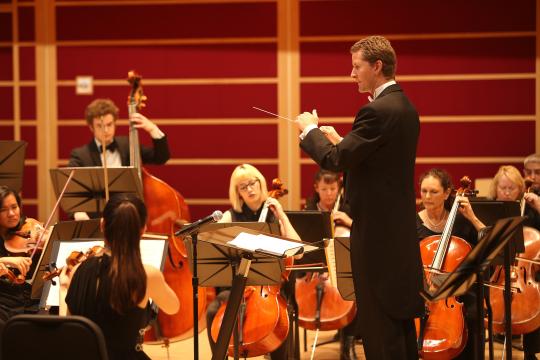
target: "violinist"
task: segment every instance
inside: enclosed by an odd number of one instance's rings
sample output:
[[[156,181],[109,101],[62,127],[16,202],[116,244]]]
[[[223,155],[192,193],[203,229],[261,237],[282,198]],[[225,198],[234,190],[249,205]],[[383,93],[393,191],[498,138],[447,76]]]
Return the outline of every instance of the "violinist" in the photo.
[[[119,116],[119,108],[109,99],[96,99],[89,104],[86,109],[85,115],[88,126],[93,135],[92,140],[87,144],[72,150],[68,166],[73,167],[80,167],[103,166],[102,156],[102,142],[106,143],[106,159],[107,167],[130,166],[129,138],[125,136],[115,136],[116,126],[116,122]],[[145,146],[141,146],[141,159],[143,163],[156,164],[165,164],[170,157],[167,138],[157,125],[140,113],[134,113],[130,120],[135,123],[135,127],[145,130],[152,137],[153,148],[149,148]],[[75,220],[84,220],[89,218],[87,214],[78,212],[74,214]]]
[[[95,322],[102,330],[105,338],[110,359],[150,359],[142,350],[142,335],[148,322],[149,297],[164,313],[171,314],[178,312],[180,304],[175,294],[165,281],[163,275],[158,269],[142,263],[139,242],[144,231],[147,215],[144,203],[132,194],[114,194],[105,206],[101,226],[105,240],[105,253],[101,256],[94,256],[70,269],[66,265],[60,275],[60,315],[72,314],[84,316]]]
[[[327,170],[321,169],[314,175],[314,192],[313,196],[307,199],[305,209],[306,210],[331,211],[336,227],[335,236],[346,236],[342,232],[349,231],[352,225],[352,220],[349,215],[350,209],[345,202],[343,196],[340,196],[342,189],[340,174]],[[340,331],[340,360],[357,359],[357,355],[354,347],[356,322],[354,320]],[[338,234],[337,229],[341,229],[342,234]],[[339,204],[335,203],[339,200]]]
[[[416,219],[417,223],[417,235],[419,241],[433,235],[438,235],[442,233],[449,215],[449,211],[454,201],[452,194],[453,187],[450,175],[445,170],[433,168],[420,176],[420,192],[423,208],[417,215]],[[485,226],[476,216],[467,197],[459,197],[460,204],[459,211],[456,217],[452,232],[453,236],[460,237],[473,246],[478,243],[478,240],[483,234]],[[464,349],[457,358],[460,359],[474,359],[476,336],[472,335],[479,331],[483,331],[483,329],[478,329],[477,325],[476,298],[474,292],[470,291],[461,298],[465,306],[465,318],[469,335],[467,343]]]
[[[497,200],[510,201],[520,200],[522,196],[526,199],[527,203],[524,214],[526,218],[524,225],[540,230],[540,197],[533,192],[524,194],[525,185],[524,180],[521,176],[518,169],[512,166],[501,166],[494,177],[490,186],[490,197]],[[540,353],[540,329],[537,329],[532,332],[523,335],[523,343],[524,359],[529,360],[536,359],[535,353]],[[524,173],[527,175],[534,175],[533,166],[537,166],[538,174],[532,180],[540,181],[540,156],[537,162],[531,161],[534,157],[534,155],[525,159],[525,169],[530,171]],[[532,187],[534,188],[534,182]]]
[[[22,205],[20,196],[13,190],[6,186],[0,186],[0,268],[12,271],[17,272],[24,277],[29,270],[32,262],[30,257],[19,254],[12,256],[6,248],[6,244],[23,226],[26,223],[27,219],[22,213],[21,209]],[[0,326],[3,327],[3,324],[11,317],[18,314],[27,313],[35,313],[38,309],[38,301],[31,300],[31,287],[28,283],[16,284],[4,278],[0,279]]]
[[[229,198],[232,208],[225,212],[220,222],[258,222],[264,205],[267,202],[271,211],[267,214],[266,222],[278,222],[280,226],[281,234],[286,237],[297,240],[301,240],[289,220],[278,200],[268,196],[267,184],[265,178],[258,169],[249,164],[243,164],[236,167],[231,175],[229,190]],[[223,303],[227,301],[230,293],[229,290],[222,289],[218,294],[216,298],[207,308],[207,329],[209,341],[213,352],[216,345],[211,335],[211,325],[218,310]],[[280,347],[271,354],[271,359],[287,359],[288,345],[286,340]]]

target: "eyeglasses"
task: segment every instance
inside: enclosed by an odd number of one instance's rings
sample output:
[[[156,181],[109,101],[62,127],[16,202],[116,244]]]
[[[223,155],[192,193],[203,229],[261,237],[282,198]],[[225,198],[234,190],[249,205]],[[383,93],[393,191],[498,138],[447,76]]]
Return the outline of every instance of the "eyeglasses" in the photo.
[[[238,184],[238,188],[240,192],[244,192],[247,191],[248,187],[250,187],[253,189],[258,182],[259,184],[259,179],[254,179],[245,184],[239,185]]]
[[[539,176],[540,176],[540,169],[524,169],[524,172],[526,176],[530,176],[534,174],[534,175]]]

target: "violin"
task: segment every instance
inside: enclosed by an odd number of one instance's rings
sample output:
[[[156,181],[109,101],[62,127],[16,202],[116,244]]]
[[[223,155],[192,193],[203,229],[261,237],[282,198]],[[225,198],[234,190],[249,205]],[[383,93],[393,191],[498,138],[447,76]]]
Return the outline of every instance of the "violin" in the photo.
[[[33,257],[33,254],[40,253],[43,249],[44,242],[40,242],[39,240],[44,232],[43,224],[40,222],[32,218],[26,218],[24,223],[18,230],[8,233],[4,242],[4,246],[10,256],[19,257]],[[28,276],[34,272],[36,264],[32,261],[32,265],[26,275],[21,274],[19,270],[8,266],[3,266],[0,270],[0,278],[14,284],[23,284]]]
[[[280,286],[249,286],[245,288],[243,302],[240,307],[238,318],[240,348],[238,353],[244,358],[259,356],[275,351],[287,337],[289,330],[289,321],[286,300],[280,295]],[[223,303],[217,313],[211,326],[211,336],[216,342],[223,319],[227,303]],[[275,178],[272,182],[272,190],[268,191],[269,196],[277,199],[288,193],[280,179]],[[258,222],[265,222],[268,212],[268,204],[264,203]],[[228,350],[229,356],[234,356],[234,344],[232,338]],[[286,267],[292,266],[293,258],[289,256],[286,260]],[[282,274],[282,279],[287,280],[289,272]]]
[[[511,323],[512,334],[526,334],[532,332],[540,327],[540,285],[536,274],[540,271],[540,232],[536,229],[525,225],[523,229],[525,252],[517,255],[515,261],[510,268],[511,289],[517,289],[516,293],[512,291],[511,314]],[[490,299],[493,315],[493,330],[497,333],[505,333],[505,309],[504,296],[505,274],[503,266],[497,266],[491,278],[491,282],[495,284],[495,287],[490,288]],[[526,192],[530,192],[533,181],[525,178]],[[522,197],[521,204],[521,217],[525,212],[525,202]]]
[[[85,252],[79,251],[72,251],[70,255],[66,259],[67,274],[71,272],[74,267],[90,258],[103,255],[105,251],[104,247],[96,245],[89,249]],[[57,268],[55,267],[54,269],[50,269],[41,277],[45,281],[51,281],[55,286],[54,278],[60,275],[64,268],[65,267]]]
[[[6,249],[11,256],[29,256],[34,250],[41,234],[44,230],[42,223],[32,218],[26,218],[25,222],[19,230],[9,233],[7,237],[4,241],[4,245]],[[43,250],[43,242],[38,246],[38,250]]]
[[[467,340],[467,330],[463,313],[463,304],[453,297],[442,300],[426,303],[426,313],[427,319],[415,319],[418,338],[422,335],[423,339],[420,357],[426,359],[455,358],[465,347]],[[469,188],[472,181],[466,176],[460,180],[461,186],[457,193],[442,234],[427,237],[420,242],[421,257],[428,285],[434,287],[436,277],[432,274],[447,273],[454,271],[471,250],[471,245],[465,240],[456,236],[452,236],[452,230],[459,206],[459,196],[470,196],[476,193]]]

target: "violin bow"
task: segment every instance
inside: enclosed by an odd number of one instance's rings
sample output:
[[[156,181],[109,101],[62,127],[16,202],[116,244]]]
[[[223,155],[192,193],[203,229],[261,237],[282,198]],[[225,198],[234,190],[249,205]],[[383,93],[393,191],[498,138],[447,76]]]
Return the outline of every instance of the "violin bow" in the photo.
[[[104,181],[105,185],[105,197],[107,203],[109,201],[109,197],[108,176],[107,165],[106,146],[104,136],[102,136],[101,141],[102,152],[103,158]],[[100,124],[102,132],[104,133],[105,131],[104,120],[102,115],[100,118]]]
[[[74,175],[75,171],[75,169],[74,169],[70,171],[70,174],[55,204],[55,205],[44,226],[44,231],[42,231],[38,240],[29,258],[33,258],[39,246],[42,243],[46,230],[49,226],[63,196],[66,190],[68,185],[71,181]]]

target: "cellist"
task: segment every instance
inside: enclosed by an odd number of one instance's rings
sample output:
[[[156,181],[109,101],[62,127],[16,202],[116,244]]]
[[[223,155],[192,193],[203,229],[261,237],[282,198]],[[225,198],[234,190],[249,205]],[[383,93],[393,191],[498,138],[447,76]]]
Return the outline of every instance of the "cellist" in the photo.
[[[22,204],[20,196],[12,189],[6,186],[0,186],[0,267],[3,269],[10,268],[24,277],[29,270],[32,263],[31,258],[22,254],[10,254],[6,248],[6,244],[30,219],[25,217],[22,212]],[[0,327],[3,328],[4,323],[12,316],[24,313],[36,313],[38,309],[39,300],[31,300],[31,287],[28,283],[17,284],[6,279],[0,279]],[[36,237],[37,233],[32,236]]]
[[[125,136],[115,136],[116,122],[119,116],[119,108],[109,99],[95,99],[86,108],[85,115],[88,126],[93,135],[92,140],[87,144],[72,150],[68,166],[73,167],[103,166],[103,160],[102,141],[106,147],[106,162],[108,167],[130,166],[129,139]],[[152,137],[153,147],[141,146],[141,159],[144,164],[164,164],[169,160],[170,155],[167,137],[155,123],[140,113],[134,113],[129,120],[135,123],[134,127],[145,130]],[[87,213],[78,212],[74,214],[75,220],[84,220],[89,218]],[[91,214],[93,218],[99,214]]]
[[[267,184],[265,178],[258,169],[249,164],[243,164],[236,167],[231,175],[229,190],[229,198],[232,208],[225,212],[220,222],[257,222],[266,202],[269,206],[270,210],[267,215],[266,222],[278,222],[280,226],[281,234],[286,237],[293,239],[300,240],[298,235],[292,226],[281,205],[277,200],[268,196]],[[211,335],[211,325],[216,314],[223,302],[227,301],[230,291],[221,289],[216,298],[207,308],[207,327],[209,342],[213,351],[215,347],[215,343]],[[271,354],[271,359],[287,359],[288,344],[286,340],[280,347]]]
[[[352,225],[352,220],[349,215],[350,213],[350,208],[345,202],[343,196],[340,196],[342,189],[340,174],[327,170],[321,169],[314,176],[314,195],[306,200],[305,210],[309,210],[328,211],[332,212],[335,227],[341,229],[342,233],[348,230],[349,233]],[[355,349],[355,337],[356,323],[354,319],[350,324],[344,327],[340,332],[340,360],[357,360],[357,355]],[[343,234],[337,234],[337,230],[335,236],[348,236]]]
[[[417,232],[418,240],[420,241],[429,236],[441,234],[446,224],[448,217],[450,208],[453,202],[452,191],[452,183],[450,175],[444,170],[440,169],[432,169],[420,176],[420,192],[423,208],[417,215]],[[460,197],[460,207],[453,228],[452,235],[462,238],[473,246],[477,243],[480,235],[485,226],[475,215],[469,202],[466,197]],[[470,291],[462,297],[465,307],[465,318],[467,327],[469,334],[467,343],[461,354],[456,358],[463,359],[474,359],[475,340],[476,336],[471,335],[484,329],[477,329],[476,312],[476,306],[475,294]]]
[[[534,181],[530,192],[524,194],[525,187],[524,180],[521,176],[518,169],[512,166],[501,166],[494,177],[490,187],[490,197],[497,200],[512,201],[520,200],[523,196],[527,204],[524,213],[526,217],[524,225],[540,230],[540,198],[534,191],[540,190],[540,187],[535,187],[535,184],[540,186],[540,156],[532,155],[525,159],[524,166],[524,175],[529,177]],[[523,343],[524,359],[529,360],[536,359],[535,353],[540,353],[540,328],[523,335]],[[537,169],[535,177],[535,169]]]

